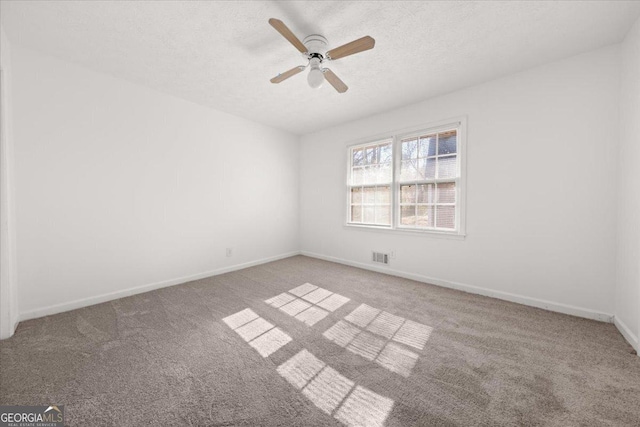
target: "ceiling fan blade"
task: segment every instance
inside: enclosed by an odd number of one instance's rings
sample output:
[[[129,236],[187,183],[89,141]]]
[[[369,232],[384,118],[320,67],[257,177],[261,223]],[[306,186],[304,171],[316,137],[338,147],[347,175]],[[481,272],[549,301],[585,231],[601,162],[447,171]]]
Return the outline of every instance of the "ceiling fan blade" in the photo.
[[[270,80],[273,83],[279,83],[299,73],[305,69],[307,67],[303,66],[299,66],[291,69],[283,73],[279,74],[275,77]]]
[[[346,92],[348,89],[347,85],[339,78],[329,69],[323,69],[325,79],[335,88],[337,92],[342,93]]]
[[[283,22],[272,17],[269,21],[270,25],[274,28],[293,45],[302,53],[306,53],[307,49],[305,46],[293,33]]]
[[[375,46],[375,41],[371,36],[366,36],[341,46],[333,49],[327,52],[329,59],[335,60],[341,58],[357,53],[371,49]]]

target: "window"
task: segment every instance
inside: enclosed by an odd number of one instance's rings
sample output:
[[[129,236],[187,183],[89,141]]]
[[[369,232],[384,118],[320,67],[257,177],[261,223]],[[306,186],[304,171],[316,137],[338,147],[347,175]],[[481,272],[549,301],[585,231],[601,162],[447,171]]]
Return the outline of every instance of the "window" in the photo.
[[[391,226],[391,190],[393,166],[392,161],[392,140],[387,140],[356,147],[350,150],[350,179],[349,188],[350,210],[349,223],[387,226]]]
[[[349,159],[348,190],[349,207],[346,224],[381,228],[414,231],[427,231],[448,234],[463,234],[462,187],[462,121],[452,124],[395,136],[385,139],[349,147]]]

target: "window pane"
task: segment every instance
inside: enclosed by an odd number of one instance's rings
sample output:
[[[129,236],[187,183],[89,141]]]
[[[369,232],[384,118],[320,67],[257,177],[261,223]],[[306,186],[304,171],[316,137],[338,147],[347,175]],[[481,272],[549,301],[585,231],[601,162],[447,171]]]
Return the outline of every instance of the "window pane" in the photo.
[[[390,183],[392,180],[392,168],[390,163],[384,163],[384,164],[379,165],[377,182],[380,183]]]
[[[418,162],[417,167],[419,174],[417,179],[431,179],[435,178],[436,166],[436,158],[430,158],[428,159],[419,159]]]
[[[352,200],[362,201],[364,205],[360,206],[353,202],[351,208],[351,222],[355,222],[374,225],[391,225],[391,186],[387,185],[381,186],[369,186],[361,188],[351,188],[351,194]]]
[[[400,203],[404,204],[409,203],[415,203],[416,199],[416,186],[414,185],[402,185],[400,188]]]
[[[437,206],[437,227],[442,228],[455,229],[455,206]]]
[[[355,149],[357,150],[353,150],[352,159],[352,165],[355,166],[359,166],[363,165],[364,160],[364,156],[363,149]]]
[[[402,146],[402,159],[404,160],[413,159],[417,158],[417,139],[412,139],[410,140],[402,141],[401,148]]]
[[[429,227],[430,228],[434,228],[434,206],[418,206],[417,211],[418,213],[416,223],[417,227],[425,228]]]
[[[435,203],[435,188],[434,184],[422,184],[417,186],[417,203]]]
[[[371,164],[376,163],[376,152],[375,147],[368,147],[364,149],[365,151],[365,164]]]
[[[363,190],[363,197],[362,199],[365,204],[374,204],[375,202],[375,194],[376,190],[375,187],[364,187]]]
[[[449,178],[456,177],[457,160],[457,156],[451,156],[449,157],[438,157],[438,178]]]
[[[392,158],[392,149],[391,144],[388,144],[381,146],[380,161],[380,163],[391,162]]]
[[[383,206],[376,206],[376,212],[375,210],[376,220],[376,224],[383,225],[390,225],[390,205],[385,205]]]
[[[363,177],[364,171],[362,167],[355,167],[352,169],[351,178],[351,184],[354,185],[361,185],[363,181]]]
[[[409,226],[414,226],[415,224],[415,207],[416,206],[413,205],[409,206],[401,206],[401,216],[400,220],[402,225]]]
[[[421,177],[425,179],[431,179],[435,178],[436,170],[436,158],[430,158],[428,159],[423,159],[419,161],[424,163],[421,164]]]
[[[438,140],[438,155],[449,154],[457,152],[457,131],[450,131],[448,132],[440,133]]]
[[[377,182],[379,170],[379,166],[377,165],[372,165],[368,166],[365,166],[364,171],[363,185],[369,185],[374,184]]]
[[[421,175],[419,174],[417,160],[409,160],[401,162],[401,169],[400,176],[402,181],[413,181],[419,179]]]
[[[362,201],[362,189],[358,187],[359,188],[352,188],[351,191],[351,203],[354,204],[360,204]]]
[[[351,217],[350,221],[359,223],[362,222],[362,210],[361,206],[351,206]]]
[[[373,224],[375,219],[375,208],[372,206],[367,206],[363,207],[363,222],[369,224]]]
[[[424,179],[426,172],[426,165],[427,159],[418,159],[416,162],[418,174],[416,179]]]
[[[390,202],[391,187],[387,186],[382,186],[384,187],[377,187],[375,204],[389,204]]]
[[[428,135],[430,136],[421,137],[419,143],[419,157],[424,158],[428,156],[436,156],[436,135]]]
[[[439,203],[456,203],[456,190],[455,183],[441,183],[437,185],[437,190],[438,194],[437,201]]]

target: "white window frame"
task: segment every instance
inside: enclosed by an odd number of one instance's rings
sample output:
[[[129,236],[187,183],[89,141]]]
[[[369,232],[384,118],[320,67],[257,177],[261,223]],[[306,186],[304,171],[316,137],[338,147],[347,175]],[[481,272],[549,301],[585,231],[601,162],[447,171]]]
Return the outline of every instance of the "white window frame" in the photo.
[[[348,147],[348,152],[347,191],[347,213],[346,220],[348,225],[353,226],[360,226],[372,228],[391,229],[393,226],[393,219],[394,203],[393,198],[394,192],[393,188],[394,184],[395,163],[393,160],[395,155],[393,152],[395,146],[393,137],[383,137],[363,143],[352,145]],[[387,142],[391,144],[392,157],[391,168],[391,181],[387,184],[382,183],[378,184],[361,184],[356,186],[351,183],[351,177],[352,167],[351,162],[353,158],[353,151],[362,148],[369,146],[373,146],[386,145]],[[350,222],[352,205],[351,200],[351,189],[355,187],[377,187],[380,186],[389,186],[390,188],[389,202],[390,208],[390,217],[391,225],[354,223]],[[364,197],[364,193],[362,193],[360,197]],[[364,219],[364,208],[362,214]],[[364,207],[364,203],[360,204]]]
[[[463,239],[466,235],[466,148],[467,144],[466,131],[466,116],[445,120],[411,128],[398,130],[348,143],[345,148],[348,157],[346,163],[347,168],[346,181],[345,228],[357,230],[378,231],[386,233],[411,234],[446,238]],[[456,181],[456,228],[452,230],[435,228],[429,229],[423,229],[400,225],[400,183],[401,141],[410,137],[436,133],[455,129],[457,132],[457,163],[458,173],[455,179],[442,179],[446,182]],[[362,146],[373,145],[385,139],[391,139],[393,156],[392,167],[391,200],[391,222],[390,226],[356,223],[350,223],[351,197],[350,191],[352,151]],[[435,179],[428,181],[437,182],[441,180]]]

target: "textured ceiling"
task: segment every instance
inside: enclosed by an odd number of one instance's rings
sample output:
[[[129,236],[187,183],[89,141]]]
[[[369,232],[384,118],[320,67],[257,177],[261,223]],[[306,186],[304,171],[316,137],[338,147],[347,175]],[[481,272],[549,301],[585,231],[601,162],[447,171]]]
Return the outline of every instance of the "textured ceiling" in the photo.
[[[640,13],[640,2],[605,1],[535,2],[292,2],[130,1],[2,1],[0,8],[2,24],[12,43],[37,50],[192,101],[299,134],[303,134],[408,104],[558,59],[621,41]],[[318,91],[307,87],[305,72],[277,85],[268,82],[271,77],[304,62],[298,52],[267,23],[272,16],[283,20],[300,38],[313,33],[325,35],[332,48],[367,34],[377,40],[373,50],[332,62],[329,66],[350,88],[347,93],[340,95],[327,83]]]

